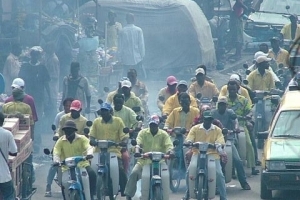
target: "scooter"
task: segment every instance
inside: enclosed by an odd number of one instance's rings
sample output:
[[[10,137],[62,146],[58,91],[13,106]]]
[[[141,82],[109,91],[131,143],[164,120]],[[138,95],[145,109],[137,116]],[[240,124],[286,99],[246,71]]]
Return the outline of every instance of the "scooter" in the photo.
[[[206,200],[215,198],[216,184],[216,170],[215,159],[213,155],[208,155],[207,153],[208,149],[217,149],[222,148],[222,144],[214,144],[202,142],[197,142],[193,143],[184,143],[184,146],[189,147],[193,147],[199,150],[200,153],[197,155],[193,155],[189,166],[188,173],[189,180],[188,185],[190,198],[201,200],[204,199]]]
[[[143,154],[142,153],[140,158],[149,159],[153,162],[152,163],[144,166],[143,168],[141,180],[142,192],[141,200],[169,200],[169,173],[167,164],[161,161],[165,159],[169,159],[171,156],[165,154],[161,152],[147,152]],[[131,143],[134,147],[135,145],[136,147],[137,143],[134,139]],[[140,153],[141,148],[136,148],[136,153]]]
[[[215,96],[211,99],[207,97],[202,97],[202,95],[203,94],[199,93],[196,95],[196,99],[198,104],[198,106],[200,110],[203,105],[207,105],[213,109],[214,108],[216,108],[216,102],[218,101],[218,97]]]
[[[225,134],[226,140],[225,151],[227,155],[227,162],[225,166],[225,182],[227,183],[231,182],[232,178],[232,173],[233,161],[232,146],[236,144],[234,144],[237,138],[236,137],[236,132],[231,130],[223,129],[222,132],[224,136]]]

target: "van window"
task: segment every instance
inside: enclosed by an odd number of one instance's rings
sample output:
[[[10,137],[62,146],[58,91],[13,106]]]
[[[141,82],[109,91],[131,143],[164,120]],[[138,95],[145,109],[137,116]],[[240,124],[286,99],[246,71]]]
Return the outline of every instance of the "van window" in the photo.
[[[278,117],[275,125],[273,131],[272,136],[281,135],[299,135],[300,137],[300,131],[299,127],[300,121],[300,111],[298,110],[296,111],[282,111]]]

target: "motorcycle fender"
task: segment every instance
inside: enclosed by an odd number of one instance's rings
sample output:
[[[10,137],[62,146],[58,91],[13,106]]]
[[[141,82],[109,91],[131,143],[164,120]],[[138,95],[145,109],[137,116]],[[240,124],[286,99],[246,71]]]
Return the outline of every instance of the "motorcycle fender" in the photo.
[[[244,161],[246,160],[246,136],[245,134],[247,133],[243,132],[240,132],[238,136],[238,149],[237,149],[241,159]]]
[[[151,166],[149,163],[148,165],[144,165],[143,167],[141,181],[141,200],[149,200],[150,188],[150,180]]]
[[[91,199],[90,194],[90,187],[89,176],[85,168],[80,168],[80,171],[82,183],[83,190],[85,198],[86,199]]]
[[[216,184],[216,163],[214,155],[208,155],[207,164],[208,175],[207,173],[208,181],[208,199],[213,199],[215,198]]]
[[[165,162],[161,162],[161,183],[163,195],[163,200],[169,200],[169,193],[170,183],[169,170],[168,166]]]
[[[109,153],[110,159],[109,163],[110,162],[109,166],[110,170],[110,175],[112,182],[113,190],[113,194],[116,195],[118,194],[119,188],[119,168],[117,155],[114,153]]]
[[[225,182],[227,183],[231,182],[232,176],[232,167],[233,161],[232,148],[231,141],[227,141],[226,144],[225,151],[227,155],[228,160],[227,161],[226,165],[225,166]]]
[[[195,185],[195,181],[197,177],[197,169],[198,155],[194,155],[194,153],[191,158],[190,164],[188,168],[188,173],[189,189],[190,197],[191,199],[195,199],[196,197],[195,190],[194,192]]]
[[[91,168],[96,172],[98,172],[98,165],[99,153],[95,153],[94,152],[93,157],[91,161]]]

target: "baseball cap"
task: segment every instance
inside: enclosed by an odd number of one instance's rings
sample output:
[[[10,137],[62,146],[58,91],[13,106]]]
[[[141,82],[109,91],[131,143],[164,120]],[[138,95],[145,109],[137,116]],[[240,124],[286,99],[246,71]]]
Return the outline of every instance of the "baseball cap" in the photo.
[[[180,80],[178,83],[178,87],[180,85],[184,85],[188,86],[187,82],[184,80]]]
[[[122,77],[120,81],[121,82],[125,80],[128,80],[129,82],[129,78],[127,77]]]
[[[277,37],[273,37],[269,40],[272,41],[279,41],[281,40]]]
[[[132,86],[130,81],[129,80],[125,80],[121,82],[121,87],[125,87],[130,88]]]
[[[169,85],[173,85],[178,83],[177,79],[173,76],[169,76],[168,78],[167,76],[167,84]]]
[[[102,103],[100,106],[100,109],[108,110],[108,111],[112,110],[112,108],[110,104],[105,102],[106,103]]]
[[[208,110],[203,112],[203,117],[206,118],[213,118],[211,110]]]
[[[80,101],[79,100],[76,100],[72,101],[70,108],[70,110],[80,111],[80,110],[82,107],[82,105]]]
[[[197,70],[196,68],[195,75],[196,75],[200,73],[205,74],[205,72],[203,68],[198,68]]]
[[[268,62],[272,60],[272,59],[265,56],[259,56],[256,60],[257,63]]]
[[[149,125],[153,123],[158,125],[160,123],[159,116],[157,115],[153,115],[150,117],[149,124]]]
[[[229,80],[239,81],[237,82],[241,83],[240,76],[237,74],[233,74],[231,75]]]
[[[220,96],[218,99],[218,103],[226,103],[227,105],[227,97],[223,96]]]
[[[254,56],[254,60],[256,61],[258,57],[262,56],[266,56],[266,57],[269,55],[261,51],[257,51],[259,52],[256,52]]]
[[[67,128],[71,128],[76,130],[77,132],[77,128],[75,122],[71,120],[67,120],[64,125],[62,129],[63,130]]]
[[[25,85],[25,84],[24,80],[20,78],[17,78],[13,80],[11,87],[18,88],[24,87]]]

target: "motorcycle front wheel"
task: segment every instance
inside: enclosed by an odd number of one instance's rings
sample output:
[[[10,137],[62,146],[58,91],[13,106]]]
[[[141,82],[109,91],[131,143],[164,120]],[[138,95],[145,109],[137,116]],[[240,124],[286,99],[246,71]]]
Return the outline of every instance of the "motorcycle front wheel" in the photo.
[[[78,190],[70,190],[69,192],[69,196],[70,200],[81,200],[81,198]]]
[[[106,194],[105,187],[106,181],[105,176],[98,176],[97,179],[97,185],[96,183],[97,188],[96,192],[97,198],[99,200],[105,200],[106,198]]]
[[[175,159],[171,159],[169,166],[170,180],[170,188],[175,194],[178,190],[180,185],[181,177],[181,169],[180,165],[179,158],[173,158]]]
[[[154,199],[152,200],[163,200],[163,197],[161,187],[160,185],[157,185],[153,187],[153,195]]]
[[[202,175],[200,175],[198,181],[197,187],[197,191],[196,196],[197,200],[202,200],[204,196],[204,176]]]

